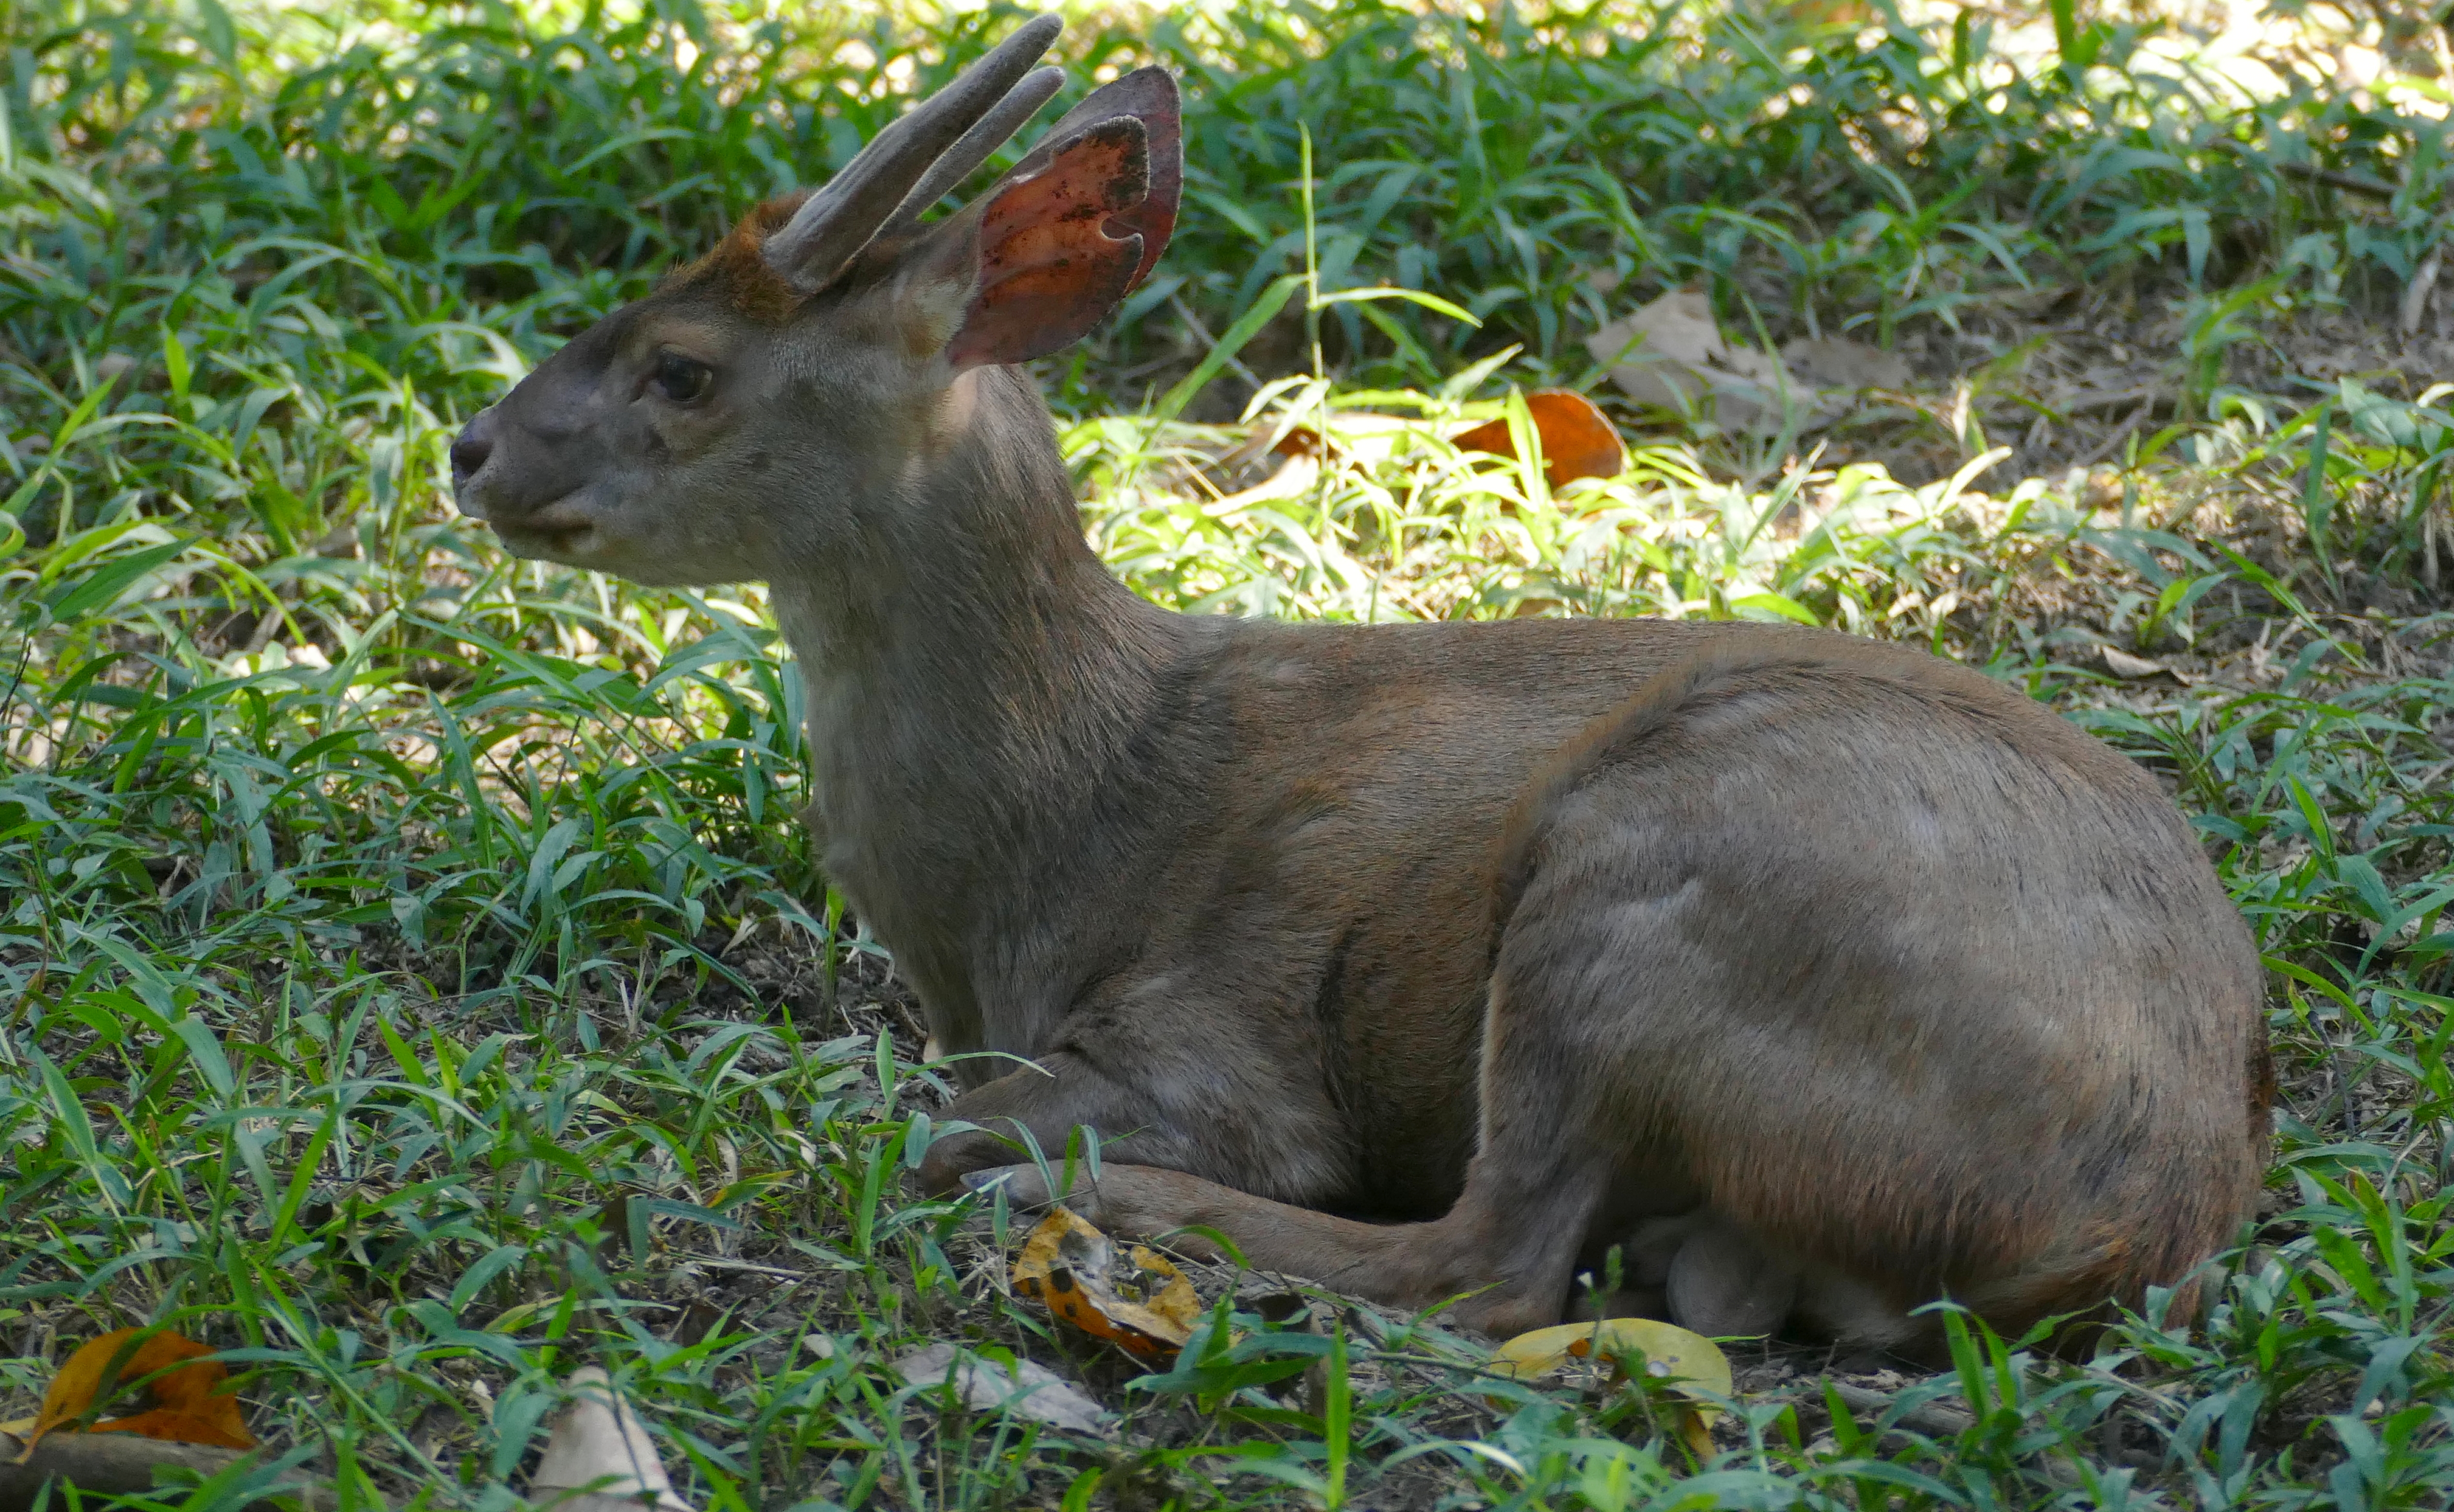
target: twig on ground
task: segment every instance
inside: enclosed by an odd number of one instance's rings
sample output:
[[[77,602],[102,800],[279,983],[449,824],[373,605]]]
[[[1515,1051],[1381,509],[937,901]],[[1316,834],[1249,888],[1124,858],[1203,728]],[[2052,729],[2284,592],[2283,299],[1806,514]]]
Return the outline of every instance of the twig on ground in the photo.
[[[0,1431],[0,1512],[30,1512],[48,1499],[49,1505],[60,1505],[62,1488],[71,1486],[88,1497],[116,1497],[154,1492],[162,1469],[187,1469],[209,1479],[259,1453],[166,1441],[126,1433],[50,1433],[28,1455],[23,1438]],[[285,1474],[276,1490],[270,1490],[245,1505],[271,1507],[278,1497],[314,1512],[338,1506],[329,1486]]]
[[[1962,1408],[1940,1402],[1924,1402],[1902,1412],[1895,1421],[1895,1426],[1935,1437],[1957,1437],[1974,1424],[1974,1416]],[[1897,1401],[1897,1396],[1836,1381],[1820,1381],[1807,1383],[1810,1390],[1826,1384],[1853,1414],[1877,1417],[1891,1410]]]

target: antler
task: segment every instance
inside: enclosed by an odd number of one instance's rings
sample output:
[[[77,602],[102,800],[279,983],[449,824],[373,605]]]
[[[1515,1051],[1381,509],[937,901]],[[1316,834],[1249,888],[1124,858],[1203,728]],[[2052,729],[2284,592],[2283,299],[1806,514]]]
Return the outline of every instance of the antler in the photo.
[[[879,234],[888,235],[907,230],[1015,133],[1063,86],[1063,71],[1053,67],[1038,70],[1028,75],[930,167],[917,185],[908,193]]]
[[[763,252],[771,268],[801,292],[815,292],[830,285],[919,190],[935,189],[912,209],[915,216],[984,159],[1054,92],[1061,79],[1056,69],[1029,72],[1063,29],[1060,17],[1044,14],[1025,24],[950,85],[883,130],[822,188],[810,195],[785,226],[768,237]],[[950,178],[935,171],[941,166],[955,171]]]
[[[1140,119],[1148,135],[1149,191],[1142,204],[1116,218],[1144,238],[1143,257],[1131,281],[1136,285],[1147,275],[1169,239],[1180,192],[1181,149],[1175,79],[1162,68],[1149,65],[1099,88],[1070,111],[987,193],[1045,171],[1056,151],[1073,144],[1093,128],[1124,115]],[[1045,77],[1049,92],[1060,86],[1059,71],[1050,68],[1031,76],[937,163],[880,232],[881,238],[910,232],[928,210],[1036,112],[1047,95],[1038,91]]]

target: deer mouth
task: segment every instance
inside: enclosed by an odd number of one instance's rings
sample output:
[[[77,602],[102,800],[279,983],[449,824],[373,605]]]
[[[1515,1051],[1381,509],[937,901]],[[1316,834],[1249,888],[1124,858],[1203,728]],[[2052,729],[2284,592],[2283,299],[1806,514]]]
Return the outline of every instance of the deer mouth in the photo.
[[[524,529],[515,536],[506,535],[505,540],[518,554],[566,559],[580,554],[595,528],[585,524],[558,529]]]
[[[566,527],[553,528],[521,527],[510,529],[496,527],[499,538],[513,554],[525,558],[546,558],[580,565],[575,559],[584,554],[595,533],[595,527],[587,523]]]
[[[515,521],[489,519],[499,539],[517,556],[567,559],[584,551],[597,532],[597,526],[584,507],[574,502],[581,490],[574,489]]]

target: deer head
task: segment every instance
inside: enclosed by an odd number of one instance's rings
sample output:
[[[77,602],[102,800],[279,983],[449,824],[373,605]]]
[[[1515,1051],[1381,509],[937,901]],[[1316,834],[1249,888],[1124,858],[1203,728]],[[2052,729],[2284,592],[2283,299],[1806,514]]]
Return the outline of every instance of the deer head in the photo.
[[[925,228],[919,220],[1056,92],[1060,71],[1032,68],[1062,28],[1046,15],[1027,23],[955,81],[882,131],[822,189],[759,206],[713,252],[576,337],[466,427],[450,451],[460,510],[489,522],[512,552],[656,583],[708,583],[776,576],[790,563],[877,551],[881,518],[927,489],[928,473],[977,443],[980,427],[1037,400],[996,369],[1061,349],[1101,320],[1155,265],[1174,222],[1181,176],[1177,86],[1161,69],[1145,68],[1095,91],[990,190],[956,214]]]

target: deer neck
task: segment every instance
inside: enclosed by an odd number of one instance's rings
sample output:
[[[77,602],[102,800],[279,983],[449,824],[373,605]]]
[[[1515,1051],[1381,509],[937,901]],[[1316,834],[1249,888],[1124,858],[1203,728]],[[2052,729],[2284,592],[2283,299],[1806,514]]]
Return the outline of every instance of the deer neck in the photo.
[[[1160,705],[1163,682],[1197,629],[1138,598],[1110,575],[1088,547],[1047,413],[1020,374],[981,369],[955,432],[854,506],[872,514],[852,535],[874,546],[855,555],[824,552],[774,584],[775,606],[804,683],[814,800],[808,812],[827,874],[892,951],[950,1044],[977,1039],[971,960],[1079,844],[1103,784],[1113,782]]]

